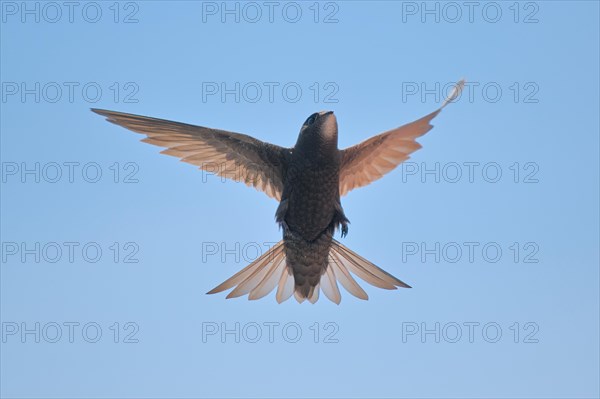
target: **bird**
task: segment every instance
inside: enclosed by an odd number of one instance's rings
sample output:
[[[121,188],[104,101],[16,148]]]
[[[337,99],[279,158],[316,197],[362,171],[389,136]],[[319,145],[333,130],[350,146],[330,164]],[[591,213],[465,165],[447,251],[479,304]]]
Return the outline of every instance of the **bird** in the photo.
[[[354,189],[370,184],[395,168],[422,146],[415,140],[432,129],[431,122],[447,104],[457,99],[464,85],[464,80],[460,80],[440,107],[422,118],[372,137],[356,145],[343,149],[338,149],[338,128],[337,119],[333,111],[316,112],[309,116],[303,124],[294,147],[288,148],[265,142],[248,135],[150,117],[94,108],[92,110],[110,122],[146,136],[140,141],[166,148],[161,153],[177,157],[200,168],[253,187],[279,202],[274,216],[284,235],[281,240],[243,269],[207,293],[213,294],[234,288],[226,298],[246,296],[251,300],[263,298],[276,288],[276,301],[281,304],[293,295],[298,302],[317,302],[320,292],[337,305],[342,300],[338,282],[352,295],[365,301],[369,297],[353,275],[376,287],[392,290],[411,287],[348,248],[332,237],[339,231],[342,238],[348,233],[349,222],[339,199]]]

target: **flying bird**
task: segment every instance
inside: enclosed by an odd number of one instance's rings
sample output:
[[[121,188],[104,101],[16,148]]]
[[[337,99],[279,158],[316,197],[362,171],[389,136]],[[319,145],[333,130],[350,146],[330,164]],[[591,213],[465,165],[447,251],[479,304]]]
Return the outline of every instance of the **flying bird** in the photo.
[[[246,295],[252,300],[264,297],[277,287],[276,300],[280,303],[294,295],[298,303],[307,300],[315,304],[321,291],[332,301],[339,305],[342,297],[337,282],[355,297],[367,300],[368,295],[352,276],[354,275],[374,286],[390,290],[410,286],[368,261],[333,238],[335,231],[340,230],[342,238],[347,234],[349,221],[344,212],[340,198],[352,190],[370,184],[395,168],[422,146],[415,140],[426,133],[433,127],[430,123],[449,102],[457,98],[465,84],[461,79],[439,109],[417,120],[370,138],[356,145],[342,150],[338,149],[338,127],[336,117],[332,111],[317,112],[309,116],[302,126],[295,147],[287,148],[264,142],[243,134],[131,114],[92,108],[92,112],[105,116],[108,121],[147,136],[140,141],[166,148],[162,153],[178,157],[183,161],[230,179],[244,182],[280,202],[274,217],[283,230],[283,239],[249,265],[207,293],[212,294],[233,288],[226,298]]]

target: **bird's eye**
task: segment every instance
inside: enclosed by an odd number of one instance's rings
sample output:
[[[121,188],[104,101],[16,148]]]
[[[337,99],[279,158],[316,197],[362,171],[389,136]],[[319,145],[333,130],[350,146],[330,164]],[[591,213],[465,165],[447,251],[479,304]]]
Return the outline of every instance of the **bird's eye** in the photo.
[[[318,113],[314,113],[306,120],[305,125],[309,126],[310,125],[314,123],[318,116]]]

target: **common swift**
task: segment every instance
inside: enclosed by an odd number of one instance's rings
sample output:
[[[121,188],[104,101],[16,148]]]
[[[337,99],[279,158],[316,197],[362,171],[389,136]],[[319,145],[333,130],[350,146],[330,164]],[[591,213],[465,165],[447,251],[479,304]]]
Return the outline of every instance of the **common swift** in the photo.
[[[178,157],[183,161],[230,179],[244,182],[280,202],[274,218],[283,230],[283,239],[249,265],[207,293],[212,294],[235,287],[226,298],[247,295],[252,300],[264,297],[277,286],[276,300],[280,303],[294,295],[299,303],[307,299],[314,304],[318,299],[320,289],[332,301],[339,305],[341,297],[337,282],[354,296],[365,300],[369,297],[353,277],[352,273],[372,285],[384,289],[411,288],[406,284],[349,249],[333,238],[334,232],[339,229],[343,238],[348,233],[348,221],[339,199],[352,190],[369,184],[395,168],[422,146],[415,140],[426,133],[433,127],[430,123],[448,103],[458,97],[464,85],[462,79],[439,109],[417,120],[370,138],[354,146],[339,150],[337,118],[331,110],[314,113],[303,123],[295,147],[287,148],[264,142],[243,134],[148,117],[100,109],[91,109],[96,113],[106,117],[108,121],[147,136],[140,141],[167,148],[162,153]]]

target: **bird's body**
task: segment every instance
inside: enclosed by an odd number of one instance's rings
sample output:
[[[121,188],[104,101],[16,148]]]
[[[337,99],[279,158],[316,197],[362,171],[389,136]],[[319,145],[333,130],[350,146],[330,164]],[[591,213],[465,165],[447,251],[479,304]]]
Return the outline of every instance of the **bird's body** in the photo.
[[[316,118],[313,124],[319,123],[321,129],[329,129],[331,134],[323,138],[304,131],[290,154],[283,190],[282,198],[275,217],[283,229],[283,242],[287,265],[291,269],[295,284],[296,298],[312,298],[329,263],[329,251],[332,243],[334,231],[339,224],[346,223],[340,203],[339,184],[340,159],[337,144],[337,124],[332,113],[317,113],[308,119]],[[305,124],[305,129],[311,128]]]
[[[330,226],[336,213],[336,205],[340,203],[339,186],[339,160],[334,159],[329,162],[314,162],[299,155],[292,153],[286,177],[282,198],[280,204],[281,209],[278,209],[278,219],[283,211],[285,214],[283,220],[292,231],[309,241],[315,240]]]
[[[262,142],[246,135],[158,119],[104,110],[94,110],[112,122],[148,136],[143,141],[168,148],[163,153],[180,157],[184,161],[212,170],[215,163],[221,166],[217,173],[251,185],[280,201],[275,217],[283,231],[283,240],[240,272],[209,292],[214,293],[235,287],[227,298],[248,294],[249,299],[257,299],[266,295],[277,286],[277,300],[282,303],[293,294],[300,303],[306,299],[313,303],[318,299],[320,289],[331,300],[339,304],[341,298],[337,282],[358,298],[367,299],[367,295],[352,277],[351,272],[371,284],[386,289],[409,286],[376,266],[333,239],[336,230],[340,229],[343,237],[348,231],[348,222],[339,198],[354,188],[368,184],[394,168],[421,146],[414,140],[431,129],[430,121],[440,112],[441,108],[423,118],[372,138],[345,150],[338,150],[338,128],[336,118],[332,111],[315,113],[309,117],[303,125],[294,148],[285,148]],[[458,95],[463,83],[459,82],[457,88],[443,106]],[[233,166],[239,172],[234,176],[230,175]]]

